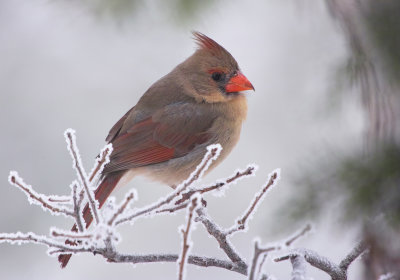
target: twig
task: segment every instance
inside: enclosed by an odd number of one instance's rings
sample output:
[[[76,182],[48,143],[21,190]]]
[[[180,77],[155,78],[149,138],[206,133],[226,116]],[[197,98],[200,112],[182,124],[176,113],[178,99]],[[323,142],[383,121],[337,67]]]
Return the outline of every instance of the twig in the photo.
[[[82,192],[80,192],[80,196],[78,199],[77,194],[78,182],[74,181],[72,185],[72,193],[73,201],[74,213],[76,224],[78,228],[79,232],[83,232],[84,230],[83,224],[80,207],[81,203],[82,202],[84,193]]]
[[[259,247],[258,241],[255,241],[254,248],[254,252],[252,262],[252,264],[249,275],[249,280],[254,280],[258,279],[257,275],[258,275],[260,274],[262,267],[268,252],[279,250],[283,249],[283,247],[287,247],[311,230],[311,225],[307,224],[304,228],[285,241],[284,241],[282,245],[281,244],[271,245],[264,248]],[[263,256],[263,258],[259,265],[257,274],[256,276],[256,268],[260,256]]]
[[[218,242],[220,247],[233,262],[236,263],[247,270],[247,264],[243,260],[236,252],[227,237],[226,233],[222,230],[210,219],[206,213],[204,208],[201,207],[196,210],[197,216],[198,214],[199,219],[205,227],[208,233],[214,237]]]
[[[79,253],[83,253],[87,252],[96,254],[97,255],[101,255],[105,258],[110,262],[117,263],[129,263],[133,264],[144,263],[167,262],[177,262],[179,255],[177,254],[149,254],[131,255],[121,254],[112,250],[107,250],[104,248],[87,248],[69,247],[69,249],[62,249],[51,251],[50,254]],[[202,267],[217,267],[225,269],[236,272],[245,275],[248,273],[244,267],[229,261],[221,260],[216,258],[210,257],[190,255],[187,260],[187,263]]]
[[[341,270],[346,271],[352,262],[362,254],[368,247],[367,243],[365,241],[361,241],[352,249],[344,259],[340,262],[339,266]]]
[[[62,232],[58,230],[54,229],[51,230],[51,235],[54,237],[61,237],[71,239],[85,239],[92,238],[93,236],[93,234],[86,234],[70,232],[66,233],[67,232]]]
[[[104,167],[109,161],[109,156],[113,150],[112,145],[111,143],[110,143],[106,145],[101,152],[101,157],[97,157],[96,159],[96,163],[90,174],[89,178],[89,182],[92,182],[95,177],[101,172]]]
[[[264,255],[265,258],[267,253],[271,251],[278,250],[280,249],[280,246],[274,246],[266,248],[260,248],[258,244],[258,243],[257,239],[254,243],[254,251],[253,256],[252,263],[249,274],[249,280],[257,280],[256,276],[257,276],[256,270],[258,262],[260,255]],[[258,270],[261,271],[262,264],[261,264]]]
[[[288,247],[294,242],[298,239],[303,236],[307,233],[312,229],[311,224],[307,224],[304,228],[297,233],[296,233],[284,243],[286,247],[287,246]]]
[[[16,233],[9,234],[5,233],[0,233],[0,243],[7,242],[12,244],[31,243],[41,244],[49,246],[51,248],[57,248],[61,250],[72,250],[79,249],[83,251],[84,247],[75,247],[69,246],[63,243],[60,243],[54,240],[50,239],[45,236],[42,236],[32,233],[33,232],[25,233],[18,232]],[[90,250],[87,248],[85,248],[85,250]]]
[[[51,251],[50,254],[75,253],[81,253],[88,252],[102,255],[111,262],[122,263],[130,263],[134,264],[141,263],[164,262],[175,262],[179,259],[177,254],[159,254],[137,255],[124,255],[114,251],[109,251],[104,248],[98,248],[78,246],[69,246],[63,243],[57,242],[44,236],[40,236],[33,233],[26,233],[26,234],[18,232],[19,233],[10,234],[0,233],[0,243],[7,242],[12,244],[29,243],[33,243],[46,245],[52,248],[57,248],[58,250]],[[246,275],[246,270],[242,267],[232,262],[221,260],[215,258],[199,256],[188,256],[188,263],[191,264],[204,267],[218,267],[237,272]]]
[[[11,171],[9,177],[9,182],[13,185],[19,188],[31,199],[30,202],[40,205],[45,209],[47,209],[53,213],[59,214],[63,214],[67,216],[71,216],[74,217],[74,213],[64,208],[59,208],[53,204],[45,200],[47,200],[47,199],[45,195],[41,194],[39,194],[33,190],[31,186],[25,184],[21,178],[19,176],[17,172],[13,171]]]
[[[191,190],[186,192],[182,194],[180,199],[175,202],[176,205],[183,203],[185,201],[190,199],[190,197],[196,193],[198,193],[202,194],[208,192],[213,191],[222,187],[230,184],[234,182],[243,177],[253,175],[256,168],[255,166],[248,166],[246,170],[242,171],[237,171],[236,174],[230,177],[223,182],[219,182],[211,186],[205,187],[201,189],[197,190]]]
[[[305,249],[297,249],[288,255],[283,256],[275,259],[276,262],[287,260],[298,255],[302,256],[309,264],[325,272],[331,276],[332,280],[347,280],[347,272],[348,268],[353,261],[363,252],[368,248],[365,242],[360,242],[341,262],[339,266],[325,257],[320,255],[314,251]]]
[[[135,192],[133,191],[131,191],[126,197],[124,201],[119,208],[114,214],[108,222],[109,227],[110,226],[113,225],[113,224],[118,216],[119,216],[124,212],[126,208],[134,197],[135,197]]]
[[[194,197],[191,201],[190,205],[188,208],[188,213],[186,229],[181,229],[183,240],[182,252],[178,260],[178,278],[179,280],[183,280],[184,276],[184,272],[185,264],[187,261],[187,255],[190,247],[189,242],[189,237],[193,220],[193,213],[198,204],[198,197]]]
[[[246,223],[251,214],[253,213],[256,208],[257,205],[261,200],[266,193],[269,188],[275,185],[279,178],[279,176],[280,170],[278,169],[271,174],[267,183],[257,195],[245,213],[240,219],[236,221],[236,225],[235,225],[230,229],[227,232],[228,236],[229,235],[240,230],[244,230],[246,227]]]
[[[263,254],[263,256],[260,262],[259,261],[259,265],[257,271],[257,276],[256,280],[257,279],[261,277],[258,277],[258,274],[259,276],[262,270],[262,268],[266,260],[268,255],[267,254]]]
[[[71,203],[71,201],[70,197],[66,196],[68,197],[60,196],[62,197],[56,197],[52,196],[54,197],[49,197],[48,200],[49,202],[60,203]]]
[[[169,212],[167,213],[172,213],[182,209],[185,209],[187,207],[188,203],[182,203],[184,204],[180,204],[176,206],[162,209],[156,211],[155,213],[159,214],[162,213]]]
[[[184,191],[193,183],[200,178],[205,171],[209,166],[213,160],[217,158],[221,149],[222,149],[220,145],[212,145],[210,149],[208,146],[208,150],[203,158],[202,163],[198,165],[195,171],[190,175],[188,179],[178,186],[174,191],[164,198],[160,200],[160,201],[141,210],[138,210],[134,213],[118,220],[114,223],[117,225],[133,220],[133,219],[143,215],[148,214],[157,209],[169,203],[178,196]]]
[[[109,157],[112,151],[112,144],[110,143],[105,146],[101,152],[101,156],[100,158],[96,158],[96,162],[94,167],[93,168],[89,177],[89,182],[91,183],[97,176],[108,162],[109,162]],[[84,197],[85,190],[82,189],[79,195],[80,199],[79,198],[78,204],[79,206],[82,202]]]
[[[73,165],[75,169],[82,184],[89,202],[91,213],[94,218],[96,224],[100,224],[100,218],[99,218],[97,202],[94,198],[94,192],[89,189],[89,184],[88,179],[81,162],[78,154],[78,150],[76,146],[76,143],[74,131],[72,129],[68,129],[65,133],[68,145],[68,148],[73,158],[74,163]]]

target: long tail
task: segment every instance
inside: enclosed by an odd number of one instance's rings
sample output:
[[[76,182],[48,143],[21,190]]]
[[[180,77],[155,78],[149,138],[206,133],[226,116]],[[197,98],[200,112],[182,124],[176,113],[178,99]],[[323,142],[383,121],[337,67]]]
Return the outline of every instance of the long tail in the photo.
[[[114,189],[123,175],[123,172],[119,172],[117,173],[113,173],[106,176],[101,183],[95,192],[95,197],[98,201],[100,207],[102,207],[107,198],[111,193]],[[90,225],[93,220],[88,204],[86,204],[83,211],[83,218],[86,224],[86,229]],[[61,254],[58,258],[59,263],[60,261],[61,268],[65,268],[71,258],[72,254]],[[77,232],[78,230],[76,224],[74,224],[71,230]],[[66,244],[74,245],[75,244],[67,239]]]

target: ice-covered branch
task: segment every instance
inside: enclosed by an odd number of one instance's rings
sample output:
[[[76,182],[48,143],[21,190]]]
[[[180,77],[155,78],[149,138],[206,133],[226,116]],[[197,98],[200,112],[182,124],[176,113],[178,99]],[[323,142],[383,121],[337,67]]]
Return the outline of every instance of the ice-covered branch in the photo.
[[[297,249],[293,251],[289,254],[275,259],[276,262],[291,259],[297,256],[301,256],[311,265],[329,274],[332,280],[347,280],[347,271],[350,264],[366,250],[367,250],[367,246],[365,242],[361,242],[355,246],[351,252],[343,259],[339,265],[336,264],[325,257],[320,255],[316,252],[311,250],[305,249]]]
[[[227,234],[216,224],[210,219],[206,212],[204,208],[199,207],[196,211],[198,218],[202,223],[205,227],[208,233],[216,239],[220,247],[233,262],[238,264],[241,267],[247,270],[247,265],[244,261],[234,249],[232,244],[227,238]]]
[[[99,155],[96,159],[95,165],[94,166],[91,171],[89,178],[89,182],[91,182],[100,175],[103,170],[105,166],[109,161],[109,158],[113,149],[112,146],[112,144],[107,144],[101,151]]]
[[[297,255],[290,258],[292,265],[292,267],[291,280],[302,280],[306,279],[306,272],[307,268],[306,265],[306,261],[304,257],[300,255]]]
[[[92,253],[103,256],[108,262],[117,263],[128,263],[132,264],[147,263],[167,262],[176,263],[180,255],[176,254],[121,254],[115,251],[111,250],[107,250],[104,248],[88,248],[70,247],[69,249],[53,251],[52,254],[71,253]],[[241,266],[230,261],[222,260],[212,257],[189,255],[187,259],[187,263],[198,266],[203,267],[216,267],[239,273],[243,275],[247,274],[246,270]]]
[[[15,186],[20,189],[28,196],[28,200],[30,203],[40,205],[44,210],[48,210],[54,214],[61,214],[74,217],[74,213],[71,211],[63,207],[58,207],[56,203],[50,202],[50,198],[46,195],[40,194],[33,190],[33,188],[29,185],[25,184],[23,180],[19,176],[17,172],[11,171],[9,177],[9,183]]]
[[[266,256],[266,253],[270,251],[278,250],[280,248],[278,247],[271,247],[265,248],[263,249],[259,247],[258,242],[259,241],[255,241],[254,244],[254,251],[253,255],[252,262],[249,274],[249,280],[257,280],[258,278],[257,276],[261,271],[262,264],[260,265],[258,270],[257,271],[257,266],[259,258],[261,255]]]
[[[189,251],[190,247],[191,247],[189,238],[192,228],[193,219],[194,211],[196,208],[198,204],[201,199],[201,197],[194,197],[191,201],[188,207],[187,221],[186,228],[181,228],[182,237],[183,241],[182,247],[182,251],[178,260],[178,278],[179,280],[183,280],[184,279],[185,271],[185,263],[187,262],[187,258]]]
[[[259,242],[257,239],[254,243],[254,251],[252,261],[252,263],[249,274],[249,280],[255,280],[259,278],[258,276],[262,270],[262,266],[268,253],[272,251],[277,251],[289,246],[301,237],[302,237],[311,230],[311,225],[307,224],[304,228],[299,231],[292,236],[286,239],[284,242],[270,245],[263,248],[259,246]],[[263,256],[262,262],[259,262],[259,257]],[[258,269],[256,268],[258,263]]]
[[[204,173],[215,159],[218,157],[222,148],[219,144],[215,145],[207,146],[207,152],[203,158],[202,162],[199,164],[194,172],[192,172],[188,179],[187,179],[182,183],[178,186],[176,188],[172,193],[165,197],[161,199],[157,202],[149,206],[142,209],[138,210],[132,214],[129,215],[116,221],[115,224],[118,225],[123,223],[128,222],[140,216],[148,214],[160,208],[165,205],[169,204],[172,201],[188,188],[192,184],[197,180],[201,178]]]
[[[340,262],[339,266],[342,271],[347,271],[347,270],[351,263],[363,253],[367,248],[368,247],[365,241],[361,241],[352,249],[344,259]]]
[[[73,204],[75,220],[79,232],[83,232],[84,230],[83,224],[83,219],[81,213],[81,205],[84,198],[84,192],[82,191],[79,192],[79,198],[78,195],[78,182],[76,181],[75,180],[72,184],[72,192]]]
[[[27,243],[42,244],[47,246],[51,248],[57,248],[61,250],[79,249],[83,249],[80,247],[72,247],[63,243],[55,241],[56,240],[46,237],[47,236],[38,235],[32,232],[26,233],[16,232],[18,233],[0,233],[0,243],[4,243],[17,244],[19,245],[23,243]]]
[[[256,209],[259,204],[265,196],[265,195],[269,189],[275,185],[279,181],[280,175],[280,169],[276,169],[278,170],[274,170],[269,176],[269,179],[266,184],[256,196],[242,217],[236,221],[236,225],[235,225],[230,229],[227,232],[227,234],[231,234],[236,232],[240,230],[245,230],[246,228],[246,223],[249,218],[251,215]]]
[[[122,203],[121,204],[117,211],[116,211],[108,222],[108,225],[111,226],[113,225],[115,221],[125,210],[130,203],[137,195],[135,195],[136,192],[132,190],[132,191],[129,192],[125,198],[124,202]]]
[[[56,229],[52,228],[50,233],[51,235],[52,236],[58,238],[65,238],[79,240],[84,239],[93,238],[93,234],[89,233],[82,233],[70,232],[66,232]]]
[[[178,205],[182,203],[191,198],[191,196],[197,193],[203,194],[204,193],[213,191],[221,188],[237,181],[242,178],[252,175],[253,175],[257,167],[253,165],[249,165],[246,169],[242,171],[238,171],[232,176],[228,178],[221,182],[218,182],[210,186],[204,187],[196,190],[192,190],[182,193],[181,198],[176,201],[175,204]]]
[[[89,202],[89,207],[91,211],[92,217],[94,217],[95,223],[98,224],[100,223],[100,218],[98,213],[98,209],[99,209],[97,200],[95,200],[95,196],[93,190],[89,188],[90,182],[84,169],[81,160],[78,149],[76,144],[75,131],[69,128],[65,133],[65,137],[67,142],[67,146],[73,159],[73,166],[77,173],[85,192]]]
[[[110,262],[119,263],[129,263],[174,262],[178,265],[178,276],[180,280],[184,278],[187,264],[191,264],[203,267],[218,267],[246,275],[251,280],[268,279],[267,275],[262,272],[263,265],[267,258],[267,254],[272,251],[287,249],[298,239],[310,231],[311,225],[307,226],[282,242],[260,247],[258,240],[254,244],[254,253],[251,263],[247,262],[235,248],[230,239],[233,233],[247,228],[248,222],[270,189],[278,182],[280,175],[280,169],[274,170],[269,176],[268,180],[256,194],[246,210],[237,220],[233,227],[226,229],[220,227],[207,212],[206,203],[200,196],[205,193],[217,192],[239,180],[253,175],[257,167],[250,165],[244,170],[238,171],[227,178],[205,187],[199,187],[194,185],[218,156],[222,148],[220,145],[213,145],[208,148],[202,161],[187,179],[179,185],[171,193],[154,203],[139,209],[131,209],[130,205],[137,196],[134,190],[128,193],[120,203],[116,204],[114,199],[108,199],[105,209],[100,209],[93,190],[104,167],[108,162],[112,148],[109,144],[102,150],[91,172],[89,178],[84,170],[76,144],[75,135],[72,130],[66,130],[65,135],[78,179],[71,184],[70,196],[48,196],[35,192],[31,186],[25,184],[15,171],[11,173],[9,179],[10,183],[22,190],[28,197],[29,202],[42,206],[44,210],[74,218],[77,226],[71,231],[51,228],[49,237],[28,233],[22,233],[0,234],[0,243],[7,242],[14,244],[29,243],[46,245],[49,249],[49,255],[54,256],[73,253],[91,253],[100,255]],[[186,222],[182,230],[182,246],[180,254],[122,254],[117,251],[116,246],[120,239],[116,229],[119,224],[132,221],[136,218],[153,215],[170,214],[187,208],[187,217]],[[304,249],[293,250],[274,261],[290,260],[292,264],[292,280],[299,280],[304,278],[306,273],[306,263],[326,272],[330,275],[333,280],[347,280],[347,267],[368,248],[365,243],[361,241],[338,265],[310,250]],[[190,255],[191,242],[190,235],[196,222],[201,222],[209,235],[215,239],[227,258],[226,260],[211,257]],[[90,228],[86,228],[82,215],[83,209],[82,205],[88,203],[96,223]]]

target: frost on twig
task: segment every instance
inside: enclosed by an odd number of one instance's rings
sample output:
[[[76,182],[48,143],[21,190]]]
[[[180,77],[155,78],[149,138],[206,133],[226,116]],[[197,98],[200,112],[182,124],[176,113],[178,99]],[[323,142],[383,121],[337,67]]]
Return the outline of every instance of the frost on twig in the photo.
[[[135,190],[131,190],[126,196],[124,201],[123,201],[118,209],[112,216],[107,223],[110,226],[112,226],[117,218],[122,214],[134,198],[137,197],[136,191]]]
[[[68,216],[74,216],[74,213],[64,207],[59,205],[59,203],[52,201],[57,201],[57,198],[54,196],[47,196],[42,194],[36,193],[30,185],[25,184],[16,171],[11,171],[9,177],[9,183],[15,186],[23,191],[27,195],[29,203],[38,205],[42,206],[42,209],[47,210],[56,215],[62,214]]]
[[[100,220],[98,212],[99,206],[97,200],[95,200],[95,196],[93,191],[90,187],[90,181],[83,167],[76,142],[75,131],[71,129],[67,129],[65,133],[65,137],[67,142],[67,146],[73,159],[73,166],[77,173],[79,179],[82,185],[87,197],[89,202],[89,206],[91,213],[94,218],[96,224],[100,224]]]
[[[236,221],[236,225],[235,225],[230,229],[228,230],[227,234],[232,234],[240,230],[246,230],[246,225],[247,221],[251,216],[254,212],[262,200],[265,196],[268,190],[275,185],[276,185],[280,178],[280,169],[276,169],[278,170],[275,170],[269,175],[269,179],[266,184],[256,196],[251,204],[242,217]]]
[[[290,259],[291,261],[295,256],[300,256],[311,265],[329,274],[332,280],[347,280],[347,272],[348,268],[352,262],[362,254],[368,247],[366,243],[362,241],[355,246],[347,256],[343,259],[339,265],[336,264],[327,258],[318,254],[317,252],[311,250],[305,249],[297,249],[293,251],[289,254],[275,259],[276,263],[277,262]]]
[[[183,280],[184,279],[185,271],[185,265],[187,261],[188,256],[190,247],[192,246],[190,240],[190,235],[193,225],[192,227],[193,221],[194,211],[198,205],[201,199],[201,197],[197,196],[195,196],[191,201],[188,207],[187,214],[187,223],[185,228],[180,228],[182,235],[183,242],[182,247],[182,251],[178,260],[178,278],[179,280]]]
[[[299,239],[301,237],[305,236],[311,229],[311,225],[307,224],[304,228],[285,240],[285,241],[281,243],[273,244],[267,246],[263,248],[259,246],[259,242],[257,239],[254,243],[254,251],[252,261],[252,263],[249,274],[249,280],[256,280],[260,278],[258,276],[261,272],[262,266],[268,253],[270,252],[284,249],[292,245],[292,243]],[[263,257],[260,263],[259,259],[262,255]],[[258,264],[258,269],[256,268]]]
[[[207,152],[203,158],[203,160],[185,181],[176,187],[176,188],[172,193],[153,204],[142,209],[138,210],[132,214],[122,218],[114,223],[117,225],[127,222],[131,221],[136,218],[140,216],[149,214],[158,209],[168,204],[172,201],[188,188],[192,184],[203,176],[204,172],[208,169],[211,164],[219,155],[222,149],[221,145],[217,144],[215,145],[211,145],[207,147]]]
[[[84,193],[83,191],[79,192],[79,198],[78,195],[78,182],[74,181],[71,186],[72,190],[72,196],[74,213],[75,221],[78,228],[78,231],[81,232],[84,230],[83,224],[84,224],[82,215],[81,206],[82,202],[84,198]]]
[[[175,204],[177,205],[181,204],[189,199],[190,199],[190,197],[196,193],[200,193],[201,194],[217,190],[221,190],[224,186],[228,186],[232,183],[236,183],[239,179],[249,176],[253,175],[257,168],[255,165],[250,165],[243,171],[238,171],[233,175],[226,179],[220,182],[218,182],[210,186],[204,187],[199,189],[186,191],[187,192],[182,193],[181,198],[176,201]]]

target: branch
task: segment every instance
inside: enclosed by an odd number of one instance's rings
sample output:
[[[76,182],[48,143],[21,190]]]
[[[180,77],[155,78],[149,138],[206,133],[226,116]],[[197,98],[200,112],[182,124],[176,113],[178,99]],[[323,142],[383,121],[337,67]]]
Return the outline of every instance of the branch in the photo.
[[[76,246],[69,246],[63,243],[57,242],[45,236],[41,236],[33,233],[25,233],[17,232],[19,233],[10,234],[0,233],[0,244],[5,242],[13,244],[29,243],[42,244],[52,248],[56,248],[59,250],[51,251],[50,254],[55,255],[66,253],[81,253],[88,252],[101,255],[109,261],[116,263],[130,263],[134,264],[141,263],[166,262],[175,262],[179,259],[177,254],[158,254],[136,255],[125,255],[112,251],[107,250],[104,248],[82,247]],[[234,263],[209,257],[197,256],[191,256],[188,257],[188,263],[191,264],[203,267],[217,267],[240,273],[241,274],[246,275],[246,270]],[[74,238],[78,236],[68,236],[68,238]]]
[[[232,245],[227,238],[227,234],[219,228],[220,227],[211,220],[206,213],[204,208],[201,207],[196,210],[199,219],[205,227],[208,233],[214,237],[218,242],[220,247],[233,262],[236,263],[243,268],[247,270],[247,265],[239,255],[237,254]]]
[[[107,163],[109,163],[110,158],[108,157],[110,156],[113,149],[111,142],[104,147],[100,153],[101,155],[101,157],[98,156],[96,159],[96,162],[90,174],[89,178],[89,182],[92,182],[102,171]]]
[[[177,262],[179,256],[176,254],[159,254],[137,255],[128,255],[116,254],[109,257],[105,256],[110,262],[123,263],[129,263],[133,264],[142,263],[165,262]],[[227,269],[227,270],[237,272],[241,274],[246,275],[248,271],[241,266],[232,262],[209,257],[189,255],[187,263],[203,267],[217,267]]]
[[[176,206],[162,209],[158,210],[155,212],[156,214],[165,213],[173,213],[179,210],[184,209],[187,207],[188,203],[182,203],[184,204],[180,204]]]
[[[306,261],[304,257],[300,255],[297,255],[290,258],[292,265],[292,267],[291,280],[302,280],[306,279]]]
[[[62,231],[57,229],[51,229],[51,233],[50,231],[51,236],[58,238],[61,237],[61,238],[76,239],[85,239],[92,238],[93,236],[93,234],[88,233],[84,234],[86,233],[67,232]]]
[[[255,241],[254,244],[254,251],[253,256],[252,263],[249,274],[249,280],[257,280],[256,270],[259,257],[262,255],[266,256],[266,253],[271,251],[278,250],[279,250],[280,247],[273,247],[265,248],[263,249],[258,246],[258,241]],[[258,274],[261,270],[261,265],[258,270],[259,271]]]
[[[200,178],[201,178],[204,173],[208,168],[212,162],[218,157],[221,150],[221,146],[219,145],[212,145],[207,147],[207,152],[203,158],[202,162],[199,164],[194,172],[192,172],[188,179],[187,179],[182,183],[171,193],[166,197],[162,199],[158,202],[143,209],[139,210],[132,214],[120,219],[115,222],[115,226],[132,220],[138,217],[143,215],[148,214],[171,202],[175,198],[177,197],[189,187],[193,183]]]
[[[105,258],[110,262],[115,263],[128,263],[133,264],[144,263],[167,262],[176,262],[179,258],[178,254],[142,254],[138,255],[130,254],[121,254],[113,250],[108,250],[105,248],[86,248],[70,247],[67,249],[61,249],[56,251],[52,251],[51,254],[78,253],[82,253],[86,252],[95,254],[96,255],[101,255]],[[236,272],[241,274],[246,275],[247,273],[246,269],[239,265],[232,262],[218,259],[217,258],[191,255],[187,257],[187,262],[194,265],[204,267],[217,267],[225,269]]]
[[[264,248],[259,247],[259,245],[257,239],[254,243],[254,251],[253,255],[252,264],[249,275],[249,280],[254,280],[258,279],[257,275],[259,275],[268,252],[279,250],[289,246],[294,242],[307,233],[311,230],[311,225],[307,224],[304,228],[285,241],[281,244],[271,245]],[[260,263],[258,268],[258,272],[256,274],[256,269],[258,261],[260,256],[263,256],[263,260]]]
[[[256,169],[256,166],[252,165],[248,166],[246,170],[242,171],[238,171],[232,176],[228,178],[224,181],[223,182],[219,182],[211,186],[205,187],[201,189],[195,190],[191,190],[184,193],[182,193],[181,198],[175,202],[176,205],[180,204],[190,199],[192,195],[196,193],[200,193],[201,194],[219,189],[225,186],[235,182],[240,179],[248,176],[253,175]]]
[[[96,224],[100,224],[100,220],[98,212],[99,207],[98,206],[97,200],[94,199],[94,192],[88,188],[90,184],[80,158],[78,149],[76,145],[75,131],[71,129],[67,129],[65,133],[66,141],[67,139],[68,149],[73,159],[73,166],[76,171],[85,191],[87,197],[89,201],[89,206],[91,213],[94,218]]]
[[[134,198],[135,196],[135,191],[132,190],[125,198],[124,202],[123,202],[119,208],[114,214],[110,220],[108,221],[108,225],[111,226],[113,225],[118,216],[119,216],[124,212],[126,208]]]
[[[31,232],[27,233],[24,233],[19,232],[15,233],[0,233],[0,243],[4,243],[6,242],[12,244],[16,244],[20,245],[22,243],[27,243],[42,244],[47,246],[51,248],[57,248],[61,250],[72,250],[79,249],[83,250],[84,247],[73,247],[56,241],[45,236],[41,236]],[[88,250],[87,248],[84,250]]]
[[[306,235],[307,233],[311,231],[312,227],[311,224],[307,224],[304,228],[296,233],[290,238],[287,239],[284,244],[285,244],[286,248],[287,247],[291,246],[293,243],[301,237]]]
[[[38,193],[33,190],[31,186],[27,185],[23,182],[22,178],[20,178],[17,172],[13,171],[11,171],[9,177],[9,183],[17,187],[23,191],[28,197],[29,202],[33,204],[41,205],[43,209],[47,210],[46,209],[55,214],[61,214],[74,217],[74,213],[65,208],[60,208],[50,202],[48,196],[41,194]]]
[[[348,268],[353,261],[360,256],[363,252],[367,250],[368,246],[366,242],[365,241],[361,241],[352,249],[344,259],[340,262],[339,266],[342,271],[347,271]]]
[[[331,276],[332,280],[347,280],[347,272],[348,268],[353,261],[362,253],[368,248],[365,242],[361,242],[341,261],[340,266],[331,261],[327,258],[311,250],[303,249],[298,249],[287,255],[275,259],[276,263],[277,262],[290,259],[297,256],[301,256],[311,265],[325,272]]]
[[[193,213],[198,204],[198,200],[202,199],[198,197],[194,197],[191,201],[190,205],[188,208],[188,213],[186,229],[181,229],[183,240],[182,252],[179,258],[178,263],[179,268],[178,277],[179,280],[183,280],[184,276],[184,268],[185,264],[187,261],[187,256],[190,246],[188,241],[191,229],[191,227],[193,220]]]
[[[258,203],[262,201],[263,198],[269,189],[275,185],[279,179],[280,175],[280,169],[276,169],[278,170],[273,171],[271,175],[269,175],[269,179],[265,186],[262,189],[256,196],[251,204],[245,213],[240,219],[236,221],[236,225],[229,229],[227,233],[229,235],[234,233],[240,230],[244,230],[246,227],[246,223],[251,214],[253,213],[258,205]]]
[[[83,223],[83,219],[81,213],[81,204],[83,200],[84,194],[84,192],[82,191],[80,192],[79,199],[77,195],[78,183],[79,182],[75,181],[72,184],[72,194],[74,211],[75,221],[79,232],[83,232],[84,230]]]

